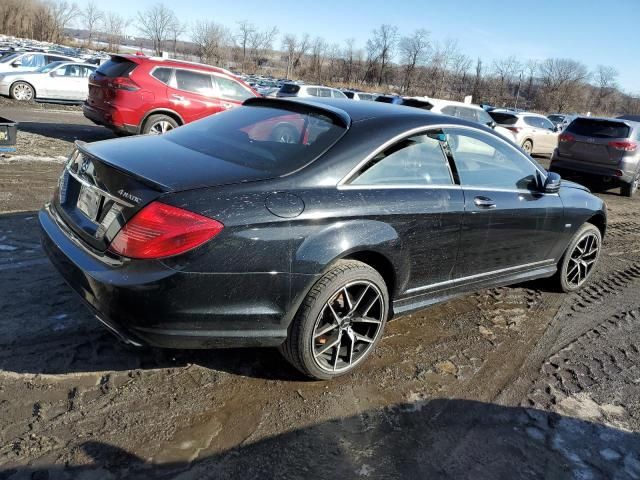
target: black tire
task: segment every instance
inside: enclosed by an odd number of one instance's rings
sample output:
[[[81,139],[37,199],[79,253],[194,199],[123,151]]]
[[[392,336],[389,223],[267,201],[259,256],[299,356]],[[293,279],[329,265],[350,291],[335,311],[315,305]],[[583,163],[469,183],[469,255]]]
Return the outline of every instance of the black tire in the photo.
[[[600,256],[602,244],[602,235],[599,229],[594,225],[586,222],[576,233],[570,242],[562,258],[559,263],[557,272],[553,278],[554,285],[561,291],[567,293],[579,290],[583,287],[596,269],[598,260]],[[570,281],[572,268],[575,268],[575,260],[572,259],[577,247],[587,236],[594,236],[597,240],[597,251],[593,258],[593,263],[591,268],[587,271],[582,281],[576,284]],[[578,269],[583,268],[578,265]],[[590,257],[588,261],[592,261]]]
[[[167,115],[163,114],[155,114],[148,117],[144,124],[142,131],[143,134],[160,134],[165,133],[179,126],[178,122],[173,118]]]
[[[290,326],[287,339],[280,348],[281,353],[293,366],[305,375],[314,379],[325,380],[349,373],[367,358],[382,337],[389,310],[389,298],[386,285],[382,277],[376,270],[361,262],[352,260],[344,260],[339,262],[319,280],[311,289],[301,306]],[[365,282],[375,287],[370,291],[375,295],[379,294],[379,313],[381,319],[373,338],[359,358],[351,364],[354,354],[352,349],[348,366],[339,371],[329,371],[321,366],[322,361],[316,359],[318,354],[314,355],[315,342],[318,337],[315,329],[319,326],[321,316],[332,299],[341,294],[341,290],[359,282]],[[339,336],[336,357],[340,355],[342,343]],[[338,335],[342,335],[342,327],[337,327]]]
[[[634,181],[630,183],[623,183],[620,187],[621,191],[621,195],[625,197],[632,198],[636,193],[638,189],[640,181],[640,173],[637,173]]]
[[[9,93],[11,98],[20,101],[31,101],[36,98],[36,94],[35,90],[32,85],[26,82],[22,81],[18,81],[11,85]]]
[[[528,154],[531,155],[532,153],[533,148],[533,144],[531,140],[525,140],[522,145],[522,149]]]

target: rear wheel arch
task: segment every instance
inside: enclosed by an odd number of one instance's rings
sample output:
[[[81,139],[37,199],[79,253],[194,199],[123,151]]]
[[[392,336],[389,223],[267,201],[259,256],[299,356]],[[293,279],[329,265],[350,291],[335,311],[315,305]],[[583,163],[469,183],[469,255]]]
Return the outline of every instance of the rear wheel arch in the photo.
[[[170,117],[174,119],[178,124],[180,126],[184,124],[184,121],[180,115],[176,112],[172,110],[168,109],[163,109],[161,108],[159,109],[150,110],[150,111],[146,113],[144,117],[140,123],[138,129],[138,133],[141,133],[144,129],[147,122],[150,117],[154,115],[165,115]]]
[[[397,283],[397,273],[390,259],[382,253],[372,250],[360,250],[349,254],[336,260],[334,264],[340,261],[349,260],[356,260],[369,266],[378,272],[385,282],[390,298],[393,299],[395,295],[395,290]]]

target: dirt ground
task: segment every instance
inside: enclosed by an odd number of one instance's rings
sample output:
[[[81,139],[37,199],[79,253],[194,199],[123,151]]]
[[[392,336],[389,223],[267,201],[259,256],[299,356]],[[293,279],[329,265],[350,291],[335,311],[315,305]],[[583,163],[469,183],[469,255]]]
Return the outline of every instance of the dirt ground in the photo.
[[[0,160],[0,237],[0,479],[112,479],[116,478],[241,479],[319,478],[534,479],[640,479],[640,201],[621,198],[616,189],[598,193],[607,201],[610,223],[599,268],[587,289],[572,295],[555,293],[538,283],[486,290],[390,322],[378,350],[355,374],[329,382],[311,382],[300,377],[274,350],[167,351],[126,349],[93,319],[45,258],[39,246],[36,210],[49,198],[62,164],[55,157],[67,155],[73,140],[109,138],[109,133],[88,125],[77,111],[66,114],[68,129],[54,129],[39,118],[41,109],[23,110],[30,131],[22,132],[17,156]]]

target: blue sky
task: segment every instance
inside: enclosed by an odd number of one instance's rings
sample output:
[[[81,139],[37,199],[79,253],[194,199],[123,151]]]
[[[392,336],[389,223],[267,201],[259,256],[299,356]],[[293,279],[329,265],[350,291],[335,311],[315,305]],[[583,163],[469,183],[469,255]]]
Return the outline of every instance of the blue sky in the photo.
[[[280,0],[273,2],[262,0],[183,0],[179,2],[165,2],[184,22],[207,18],[234,28],[237,21],[245,19],[258,25],[276,25],[281,33],[310,34],[324,37],[329,43],[343,43],[346,38],[355,38],[359,47],[364,45],[372,29],[383,23],[396,25],[402,35],[422,27],[430,31],[433,40],[457,39],[461,51],[475,59],[479,55],[487,65],[497,58],[515,55],[523,60],[562,57],[577,59],[592,68],[599,64],[610,65],[620,71],[619,83],[625,90],[640,94],[640,59],[638,55],[637,36],[640,29],[640,0],[447,0],[443,1],[423,0],[372,0],[364,2],[327,0]],[[154,4],[157,0],[110,0],[105,6],[126,16],[134,16],[137,11]],[[76,0],[81,7],[89,0]]]

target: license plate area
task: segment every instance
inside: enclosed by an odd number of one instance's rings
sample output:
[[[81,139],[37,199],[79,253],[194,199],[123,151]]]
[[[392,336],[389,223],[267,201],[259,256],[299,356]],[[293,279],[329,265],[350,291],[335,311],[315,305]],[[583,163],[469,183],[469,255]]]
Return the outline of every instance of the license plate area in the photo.
[[[85,185],[81,185],[77,203],[77,207],[80,212],[90,220],[95,223],[96,223],[101,203],[103,199],[102,196],[93,189]]]

